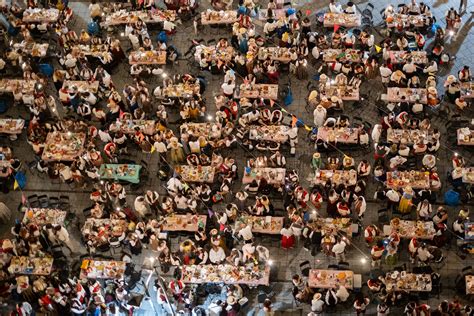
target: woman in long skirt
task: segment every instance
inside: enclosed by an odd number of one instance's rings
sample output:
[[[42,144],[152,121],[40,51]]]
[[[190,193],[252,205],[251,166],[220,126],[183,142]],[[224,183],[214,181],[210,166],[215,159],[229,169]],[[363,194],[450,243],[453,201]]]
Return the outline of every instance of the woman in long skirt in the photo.
[[[402,197],[400,200],[399,207],[399,212],[402,213],[410,213],[412,209],[412,201],[414,194],[414,192],[411,186],[407,186],[404,190]]]
[[[283,228],[282,228],[281,232],[280,232],[282,236],[281,239],[281,244],[282,248],[287,249],[292,248],[294,245],[295,241],[295,237],[293,232],[289,225],[288,224]]]

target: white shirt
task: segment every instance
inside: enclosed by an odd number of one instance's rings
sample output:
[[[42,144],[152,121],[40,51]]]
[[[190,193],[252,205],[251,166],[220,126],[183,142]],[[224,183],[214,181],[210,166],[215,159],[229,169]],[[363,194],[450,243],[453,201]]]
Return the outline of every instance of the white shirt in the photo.
[[[224,94],[228,95],[232,95],[234,91],[235,85],[236,84],[230,84],[224,83],[221,85],[222,91],[223,89]]]
[[[337,243],[332,247],[332,252],[334,252],[336,254],[340,254],[344,253],[346,247],[346,243],[343,241],[341,241]]]
[[[399,202],[400,198],[399,193],[392,189],[390,190],[386,193],[387,198],[391,201],[394,202]]]
[[[209,254],[209,258],[212,263],[218,263],[222,262],[226,258],[224,250],[220,247],[219,248],[218,246],[216,251],[213,247],[210,251]]]
[[[342,8],[341,5],[339,5],[335,3],[330,3],[329,6],[329,11],[332,13],[340,13],[342,12]]]
[[[247,225],[247,226],[240,230],[238,234],[242,239],[246,241],[251,239],[253,238],[252,229],[250,225]]]

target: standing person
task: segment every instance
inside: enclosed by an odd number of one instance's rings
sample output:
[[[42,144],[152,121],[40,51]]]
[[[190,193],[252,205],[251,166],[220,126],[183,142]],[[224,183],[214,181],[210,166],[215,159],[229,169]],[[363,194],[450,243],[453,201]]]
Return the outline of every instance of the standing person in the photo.
[[[381,302],[377,307],[377,316],[382,316],[389,315],[390,313],[390,309],[388,305],[383,302]]]
[[[295,237],[292,229],[291,229],[289,224],[286,224],[284,228],[281,229],[280,234],[282,235],[281,240],[281,244],[282,248],[286,249],[293,248],[295,241]]]
[[[414,192],[411,186],[407,186],[404,190],[402,197],[400,200],[399,207],[399,212],[403,214],[410,213],[412,209],[413,204],[412,201],[414,194]]]
[[[382,258],[385,248],[382,240],[379,240],[376,245],[373,246],[371,250],[371,254],[372,260],[371,264],[373,268],[376,266],[380,267],[382,259]]]
[[[359,294],[355,301],[354,302],[354,306],[357,315],[365,315],[366,309],[370,301],[368,297],[364,297],[362,293],[359,293]]]
[[[338,236],[337,241],[333,247],[332,246],[332,251],[336,256],[337,263],[338,262],[345,262],[345,251],[346,247],[348,244],[347,240],[344,236],[343,238],[339,237]]]
[[[74,253],[72,244],[70,239],[69,234],[65,227],[59,225],[54,227],[55,236],[58,241],[69,249],[72,255]]]

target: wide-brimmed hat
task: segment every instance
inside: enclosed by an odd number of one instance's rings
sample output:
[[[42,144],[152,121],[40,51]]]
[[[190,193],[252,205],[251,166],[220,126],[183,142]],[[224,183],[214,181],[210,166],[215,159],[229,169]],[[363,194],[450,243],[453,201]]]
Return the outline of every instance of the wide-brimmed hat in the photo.
[[[313,297],[313,300],[317,300],[321,299],[322,295],[321,293],[315,293]]]
[[[237,301],[235,297],[231,295],[232,296],[228,296],[227,299],[227,304],[229,305],[233,305],[237,303]]]

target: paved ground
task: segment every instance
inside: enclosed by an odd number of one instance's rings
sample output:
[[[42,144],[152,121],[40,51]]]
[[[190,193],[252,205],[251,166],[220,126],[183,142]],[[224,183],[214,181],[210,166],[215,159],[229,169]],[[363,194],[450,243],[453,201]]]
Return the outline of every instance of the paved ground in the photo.
[[[327,259],[322,253],[313,258],[300,247],[287,251],[279,248],[279,240],[266,237],[260,242],[269,247],[274,261],[275,278],[273,283],[277,296],[273,301],[293,304],[290,293],[291,276],[298,272],[300,262],[309,259],[314,267],[325,267],[335,259]],[[448,51],[457,58],[452,64],[443,66],[438,79],[441,86],[444,77],[451,73],[456,74],[463,65],[472,65],[472,53],[474,49],[474,32],[472,31],[474,4],[471,3],[463,17],[463,26],[457,37],[450,40]],[[65,184],[52,184],[49,179],[44,179],[33,172],[27,172],[28,183],[24,194],[48,194],[54,196],[61,194],[69,195],[77,212],[81,223],[81,210],[90,205],[88,198],[89,189],[82,189],[71,187]],[[362,84],[361,93],[366,94],[370,97],[357,107],[346,104],[346,111],[349,116],[360,116],[374,124],[380,119],[375,109],[375,102],[384,90],[378,78]],[[184,21],[183,25],[179,26],[178,33],[171,38],[171,42],[183,54],[190,45],[190,40],[194,38],[217,38],[222,36],[230,38],[230,31],[225,28],[203,27],[195,37],[191,21]],[[446,250],[447,256],[446,264],[438,270],[443,277],[444,290],[441,299],[451,299],[453,295],[454,278],[463,266],[474,264],[473,256],[463,260],[452,250]],[[295,101],[286,109],[308,123],[312,123],[312,114],[306,112],[304,107],[305,103],[307,81],[300,81],[293,77],[289,78],[284,73],[279,86],[291,81]],[[288,158],[287,167],[297,169],[301,175],[309,174],[309,162],[314,149],[306,140],[306,131],[301,128],[296,158]],[[445,178],[446,172],[450,170],[450,159],[454,152],[459,152],[474,166],[474,158],[472,153],[453,146],[453,141],[442,136],[442,146],[438,154],[438,172]],[[349,251],[348,260],[353,270],[363,274],[365,282],[370,272],[369,260],[363,262],[362,258],[368,258],[369,252],[361,239],[355,242]],[[33,152],[27,144],[24,133],[20,139],[12,143],[4,139],[0,140],[0,145],[9,145],[13,147],[16,156],[26,162],[33,160]],[[223,77],[203,73],[209,83],[204,97],[207,98],[209,111],[214,113],[213,98],[214,94],[219,92]],[[79,31],[85,27],[88,15],[88,2],[69,2],[76,15],[73,28]],[[440,25],[445,26],[444,15],[449,5],[458,6],[457,1],[425,1],[432,9]],[[315,13],[326,10],[329,1],[310,1],[295,1],[303,11],[311,9],[313,18]],[[131,79],[128,64],[123,64],[113,74],[114,82],[119,89]],[[178,65],[167,66],[165,70],[169,75],[177,73],[191,72],[197,75],[197,69],[190,67],[186,60],[180,60]],[[152,176],[147,184],[137,192],[129,192],[128,201],[132,203],[136,195],[149,187],[162,192],[162,184],[157,178]],[[242,147],[227,153],[238,158],[240,171],[248,158],[259,154],[245,151]],[[157,157],[138,153],[132,153],[131,159],[147,160],[153,175],[157,173]],[[12,209],[16,209],[21,199],[20,192],[16,191],[2,196],[2,200]],[[376,221],[376,212],[381,206],[369,201],[367,215],[364,220],[365,224]],[[390,3],[394,5],[402,2],[391,3],[385,0],[371,2],[375,5],[374,16],[376,24],[382,20],[378,12]],[[447,117],[433,117],[433,124],[443,132]],[[344,315],[351,314],[353,310],[350,305],[338,307],[337,314]],[[161,83],[161,78],[146,78],[150,88],[154,88]],[[29,115],[22,109],[13,109],[6,113],[15,117],[19,113],[25,117]],[[370,201],[375,185],[370,180],[367,197]],[[79,245],[79,229],[71,227],[73,233]],[[367,1],[356,1],[357,6],[361,9],[365,8]],[[431,297],[427,302],[434,307],[439,300]],[[402,251],[400,261],[407,262],[406,252]],[[135,262],[140,263],[147,256],[146,252]],[[174,238],[174,246],[185,237]],[[457,213],[457,209],[450,209],[452,218]],[[369,311],[373,314],[376,305],[371,304]],[[123,48],[131,47],[127,41],[123,41]],[[121,29],[117,28],[114,36],[120,36]],[[472,110],[463,115],[473,118]],[[9,226],[0,228],[8,234]],[[208,8],[207,0],[200,9]],[[151,315],[148,308],[142,315]],[[171,113],[172,121],[178,113]],[[406,250],[406,242],[399,247]],[[363,156],[356,156],[356,162],[360,160]],[[372,153],[365,158],[372,160]],[[342,156],[342,152],[332,154]],[[284,153],[288,153],[289,149],[285,148]],[[234,186],[238,190],[239,182]],[[444,183],[444,191],[448,185]],[[276,201],[277,206],[282,202]],[[304,310],[309,310],[305,305]]]

